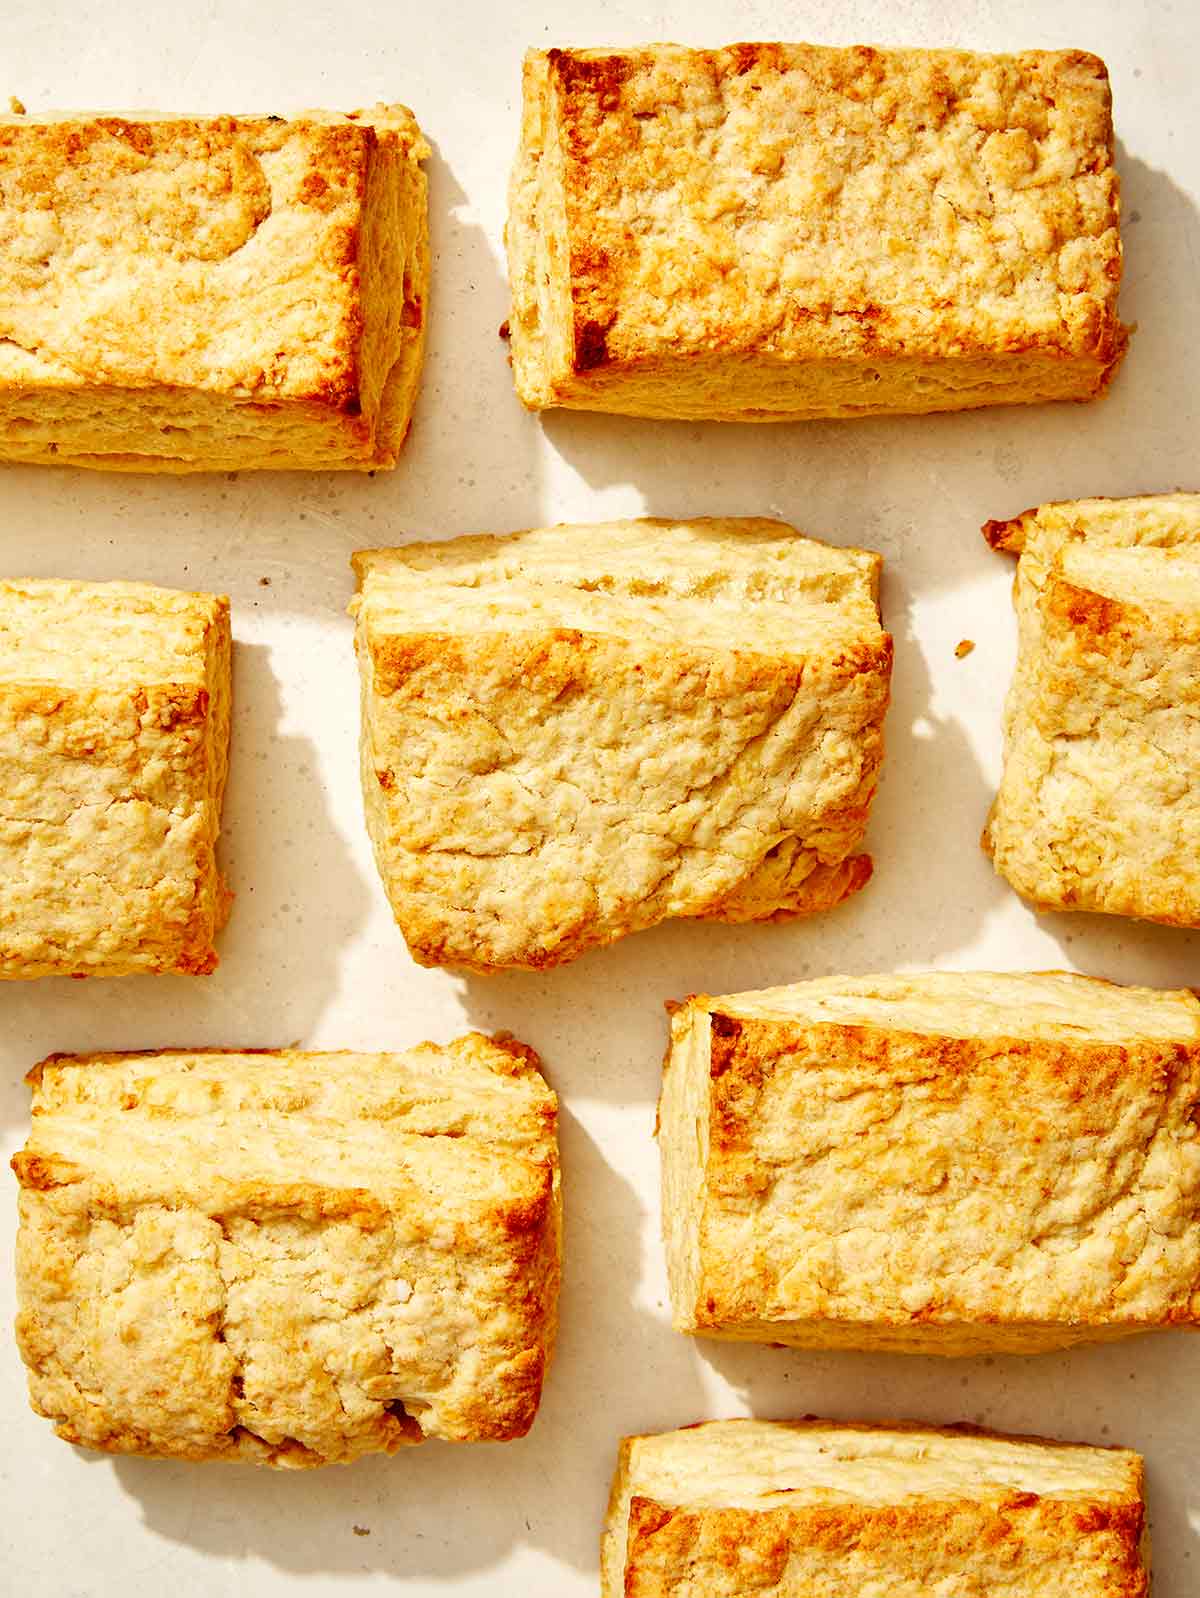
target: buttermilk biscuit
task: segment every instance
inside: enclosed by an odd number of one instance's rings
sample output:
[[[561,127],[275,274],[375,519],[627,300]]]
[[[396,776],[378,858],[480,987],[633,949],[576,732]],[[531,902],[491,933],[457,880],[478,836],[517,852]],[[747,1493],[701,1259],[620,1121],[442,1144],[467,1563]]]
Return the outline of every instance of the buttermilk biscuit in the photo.
[[[230,624],[227,598],[129,583],[0,580],[0,979],[63,975],[120,975],[141,972],[209,973],[218,963],[212,940],[227,916],[229,896],[214,859],[227,769],[230,720]]]
[[[997,1435],[962,1427],[933,1430],[910,1425],[870,1426],[811,1421],[789,1423],[730,1419],[622,1441],[602,1549],[602,1598],[849,1598],[854,1595],[894,1598],[985,1598],[1146,1598],[1149,1581],[1144,1537],[1143,1462],[1135,1452]]]
[[[701,51],[664,44],[619,50],[533,51],[525,58],[522,142],[511,184],[508,230],[513,365],[518,396],[531,409],[559,406],[645,416],[760,421],[935,411],[1097,396],[1109,382],[1128,341],[1116,309],[1122,262],[1109,85],[1103,62],[1076,51],[993,56],[950,51],[848,49],[764,43]]]
[[[1018,663],[1005,709],[1005,771],[982,839],[999,873],[1038,908],[1098,911],[1140,917],[1186,927],[1200,926],[1200,494],[1050,504],[983,529],[992,546],[1020,554],[1015,594],[1019,625]]]
[[[462,1441],[518,1438],[534,1421],[554,1334],[559,1266],[559,1201],[555,1098],[539,1074],[534,1053],[509,1039],[472,1034],[444,1048],[425,1043],[403,1054],[225,1052],[52,1056],[33,1071],[33,1133],[12,1164],[21,1182],[17,1338],[28,1371],[32,1406],[68,1441],[114,1452],[304,1467],[353,1459],[431,1437]]]
[[[828,979],[722,998],[695,997],[674,1011],[660,1110],[664,1229],[676,1328],[706,1336],[817,1348],[853,1348],[934,1354],[1028,1353],[1200,1322],[1200,1006],[1192,993],[1123,988],[1074,975],[937,974]]]
[[[0,460],[66,464],[130,471],[183,472],[266,467],[369,470],[392,466],[408,429],[422,356],[429,263],[425,178],[418,163],[429,153],[410,112],[400,105],[345,115],[313,111],[294,118],[66,115],[0,117]]]
[[[624,522],[535,530],[505,538],[477,537],[358,553],[357,643],[363,683],[362,777],[369,830],[395,916],[418,962],[476,968],[549,966],[672,916],[761,921],[829,908],[859,888],[870,874],[870,859],[857,853],[877,779],[891,666],[891,640],[880,628],[877,600],[878,555],[809,541],[783,524],[758,519]]]

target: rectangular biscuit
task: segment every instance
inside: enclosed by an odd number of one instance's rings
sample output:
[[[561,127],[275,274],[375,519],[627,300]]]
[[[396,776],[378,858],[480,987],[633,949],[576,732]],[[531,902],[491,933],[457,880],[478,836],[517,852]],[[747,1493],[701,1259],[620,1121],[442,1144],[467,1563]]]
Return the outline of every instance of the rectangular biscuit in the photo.
[[[90,583],[61,580],[0,580],[0,910],[0,979],[165,972],[208,973],[218,962],[213,940],[228,913],[229,895],[215,861],[230,736],[230,624],[227,598],[130,583]]]
[[[983,839],[999,873],[1038,908],[1094,911],[1139,917],[1185,927],[1200,926],[1200,493],[1049,504],[983,530],[993,546],[1020,554],[1015,597],[1020,652],[1005,711],[1005,764]]]
[[[429,265],[424,140],[405,106],[380,106],[346,116],[317,110],[294,117],[64,114],[0,117],[0,459],[146,472],[190,472],[249,468],[374,469],[393,466],[409,425],[422,357]]]
[[[359,581],[357,644],[363,685],[362,779],[369,830],[396,918],[417,961],[477,968],[550,966],[674,915],[760,921],[829,908],[863,885],[870,860],[858,852],[879,772],[892,643],[879,624],[877,555],[808,540],[781,523],[759,520],[617,521],[361,552],[353,558]]]
[[[33,1132],[13,1163],[21,1184],[17,1334],[34,1406],[67,1441],[113,1452],[307,1467],[395,1449],[429,1436],[464,1441],[521,1437],[533,1422],[553,1341],[559,1268],[559,1193],[555,1101],[531,1051],[510,1039],[471,1034],[445,1047],[425,1044],[399,1054],[201,1051],[52,1057],[33,1070]]]
[[[1106,388],[1128,341],[1116,309],[1122,261],[1109,84],[1103,61],[1077,50],[1003,55],[759,43],[704,51],[663,44],[612,50],[532,50],[525,59],[522,140],[511,183],[508,226],[512,359],[518,396],[532,410],[558,406],[643,416],[761,421],[935,411],[1097,396]]]
[[[602,1598],[812,1598],[931,1598],[935,1593],[950,1598],[1145,1598],[1149,1591],[1142,1459],[1133,1451],[1002,1436],[964,1427],[871,1426],[812,1421],[783,1423],[744,1419],[710,1422],[661,1435],[624,1438],[613,1485],[602,1552]]]
[[[928,973],[923,975],[825,979],[721,998],[695,997],[674,1012],[660,1108],[664,1229],[676,1328],[705,1336],[816,1348],[851,1348],[932,1354],[1031,1353],[1200,1321],[1200,1005],[1191,993],[1125,988],[1069,974]]]

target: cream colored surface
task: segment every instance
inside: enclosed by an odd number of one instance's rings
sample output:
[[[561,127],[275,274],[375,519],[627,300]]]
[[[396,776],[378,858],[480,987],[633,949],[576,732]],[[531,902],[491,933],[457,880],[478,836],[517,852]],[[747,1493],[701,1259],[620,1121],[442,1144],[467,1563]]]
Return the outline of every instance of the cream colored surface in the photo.
[[[1000,873],[1039,908],[1089,910],[1144,917],[1182,926],[1200,926],[1200,719],[1200,494],[1175,494],[1107,502],[1094,500],[1050,505],[985,529],[995,545],[1020,553],[1016,591],[1021,649],[1005,712],[1005,770],[983,839]]]
[[[0,586],[0,979],[165,972],[208,973],[218,962],[212,940],[228,914],[229,894],[215,861],[230,731],[230,628],[228,599],[143,585],[9,580]]]
[[[833,50],[802,44],[737,44],[713,52],[662,44],[633,50],[534,50],[526,57],[521,147],[511,181],[507,237],[512,298],[512,354],[518,395],[531,409],[564,406],[646,416],[758,421],[932,411],[1094,396],[1105,388],[1127,340],[1115,308],[1122,263],[1108,80],[1102,61],[1078,51],[988,57],[952,51]]]
[[[363,686],[362,774],[367,818],[381,875],[411,951],[420,962],[475,968],[553,965],[673,915],[764,920],[828,908],[866,881],[871,862],[855,855],[877,780],[892,647],[877,618],[878,556],[824,545],[768,520],[696,519],[540,529],[503,539],[480,537],[358,553],[357,643]]]
[[[1142,1463],[1132,1451],[1067,1445],[974,1432],[729,1419],[660,1435],[626,1438],[621,1445],[602,1551],[602,1597],[731,1594],[752,1586],[777,1598],[829,1598],[852,1591],[924,1598],[931,1592],[1004,1592],[1018,1598],[1140,1598],[1147,1592],[1136,1548],[1141,1519]],[[682,1550],[669,1549],[666,1557],[640,1540],[629,1563],[629,1529],[636,1499],[653,1512],[654,1531],[669,1540],[672,1510],[689,1517]],[[1067,1509],[1080,1535],[1070,1548],[1046,1549],[1041,1526],[1025,1527],[1023,1513],[1040,1499]],[[1094,1535],[1107,1510],[1113,1511],[1114,1547]],[[804,1524],[804,1510],[824,1511]],[[731,1542],[736,1527],[744,1541]]]
[[[295,117],[206,118],[94,114],[0,117],[0,459],[144,471],[201,471],[267,467],[376,469],[393,465],[412,412],[423,345],[429,270],[423,138],[405,106],[380,107],[346,117],[319,111]]]
[[[554,1336],[559,1265],[556,1107],[531,1050],[473,1033],[445,1049],[426,1044],[401,1055],[268,1053],[53,1057],[34,1071],[34,1132],[14,1164],[22,1184],[17,1338],[29,1369],[31,1402],[67,1440],[110,1451],[303,1467],[348,1460],[433,1436],[459,1441],[523,1436],[534,1419]]]
[[[1079,976],[938,975],[820,982],[725,999],[695,998],[675,1013],[660,1110],[664,1227],[676,1327],[703,1335],[820,1348],[873,1348],[952,1355],[1035,1352],[1200,1321],[1200,1003],[1190,994],[1114,988]]]

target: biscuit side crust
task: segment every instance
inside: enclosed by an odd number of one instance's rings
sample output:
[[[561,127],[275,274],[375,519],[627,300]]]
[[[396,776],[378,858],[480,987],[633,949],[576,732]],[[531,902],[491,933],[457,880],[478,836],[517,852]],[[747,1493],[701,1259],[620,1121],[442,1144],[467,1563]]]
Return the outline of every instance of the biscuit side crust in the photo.
[[[525,64],[523,136],[511,184],[508,241],[512,295],[512,358],[518,394],[531,409],[559,405],[647,416],[771,421],[1092,398],[1105,389],[1128,343],[1117,313],[1121,249],[1109,86],[1103,62],[1076,50],[992,56],[950,51],[828,49],[800,44],[747,44],[714,51],[664,45],[630,49],[531,52]]]
[[[775,1598],[824,1598],[877,1587],[905,1598],[923,1598],[938,1582],[1014,1593],[1014,1598],[1146,1598],[1149,1580],[1142,1549],[1145,1523],[1142,1461],[1133,1452],[999,1436],[970,1428],[870,1427],[811,1421],[794,1423],[738,1420],[705,1423],[672,1433],[623,1439],[611,1496],[602,1557],[603,1598],[742,1594],[750,1584]]]
[[[876,555],[826,547],[774,522],[715,520],[651,521],[540,529],[506,538],[469,538],[358,553],[357,641],[363,696],[362,775],[366,813],[381,876],[415,959],[478,969],[555,964],[672,915],[760,921],[827,909],[864,884],[870,860],[857,853],[879,773],[892,644],[878,623]]]
[[[0,119],[0,207],[9,206],[17,240],[0,270],[0,458],[131,471],[184,472],[262,467],[370,470],[393,464],[411,414],[423,344],[428,267],[424,142],[408,109],[396,105],[344,116],[318,111],[293,118],[67,116]]]
[[[1048,505],[984,529],[993,546],[1020,553],[1015,597],[1019,632],[1018,660],[1005,711],[1005,768],[983,839],[999,872],[1026,898],[1041,908],[1093,910],[1189,926],[1200,925],[1200,873],[1196,865],[1200,815],[1194,792],[1200,757],[1195,710],[1200,669],[1200,495],[1178,494]]]
[[[528,51],[524,59],[520,148],[511,174],[505,235],[510,285],[509,347],[517,395],[530,410],[555,405],[554,374],[573,367],[575,335],[570,296],[561,291],[571,278],[571,253],[565,197],[565,144],[561,131],[560,101],[550,88],[550,59],[544,51]]]
[[[68,1440],[108,1451],[307,1467],[395,1449],[430,1435],[453,1440],[502,1440],[523,1435],[534,1419],[555,1335],[561,1224],[554,1099],[538,1072],[536,1055],[513,1040],[472,1034],[445,1048],[426,1044],[403,1055],[308,1054],[286,1051],[52,1057],[34,1070],[34,1131],[13,1165],[22,1184],[17,1337],[29,1373],[31,1404]]]
[[[227,917],[230,899],[216,856],[230,735],[230,618],[227,598],[138,585],[13,580],[0,584],[0,779],[5,795],[0,828],[0,979],[169,972],[205,975],[217,966],[214,937]]]
[[[664,1226],[676,1327],[709,1336],[822,1348],[844,1347],[960,1355],[987,1352],[1030,1353],[1159,1328],[1200,1325],[1200,1006],[1192,995],[1109,989],[1086,978],[942,973],[924,993],[925,978],[830,980],[728,999],[694,998],[674,1013],[660,1109]]]

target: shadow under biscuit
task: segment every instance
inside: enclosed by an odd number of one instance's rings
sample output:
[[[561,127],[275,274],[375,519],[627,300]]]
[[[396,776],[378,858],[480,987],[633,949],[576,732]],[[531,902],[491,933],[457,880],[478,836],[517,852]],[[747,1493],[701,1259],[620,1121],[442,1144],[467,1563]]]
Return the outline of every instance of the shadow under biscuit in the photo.
[[[1063,952],[1064,961],[1089,975],[1124,984],[1163,988],[1200,986],[1200,930],[1181,929],[1120,916],[1086,912],[1030,911],[1040,931],[1053,940]]]
[[[411,433],[395,471],[355,482],[336,481],[329,486],[333,504],[323,511],[335,521],[346,561],[353,550],[470,533],[502,533],[561,519],[545,509],[541,466],[542,444],[535,421],[517,401],[500,328],[509,315],[509,292],[500,231],[502,210],[492,230],[477,224],[471,197],[436,147],[426,164],[430,187],[430,218],[433,270],[425,367]]]
[[[1200,1337],[1182,1331],[1150,1334],[1107,1345],[1085,1345],[1052,1354],[957,1359],[846,1352],[814,1352],[696,1338],[697,1351],[734,1390],[747,1411],[766,1420],[811,1414],[839,1420],[914,1420],[932,1424],[970,1423],[1005,1432],[1135,1448],[1146,1455],[1150,1540],[1169,1550],[1176,1571],[1200,1564],[1200,1485],[1193,1467],[1194,1431],[1190,1408],[1200,1370]],[[1156,1577],[1154,1591],[1166,1598],[1188,1598],[1194,1587]],[[1104,1393],[1102,1405],[1080,1394]]]
[[[330,811],[317,751],[310,739],[282,729],[285,719],[293,725],[305,697],[303,682],[280,687],[266,647],[237,641],[234,646],[232,748],[218,859],[235,895],[228,924],[215,940],[221,962],[211,977],[143,976],[86,979],[56,978],[2,984],[5,1025],[0,1055],[0,1123],[20,1129],[27,1125],[30,1098],[22,1076],[35,1061],[54,1051],[175,1047],[280,1046],[307,1041],[338,986],[340,950],[351,941],[369,911],[368,888]]]
[[[959,550],[968,547],[976,570],[982,569],[981,522],[1046,500],[1200,487],[1200,469],[1193,464],[1200,411],[1200,365],[1183,330],[1200,323],[1200,216],[1191,197],[1166,174],[1141,162],[1117,142],[1117,165],[1122,179],[1125,262],[1120,315],[1138,328],[1108,395],[1095,402],[989,408],[925,416],[772,424],[661,422],[569,411],[544,412],[542,426],[551,447],[597,491],[631,484],[642,492],[646,515],[757,514],[781,517],[813,536],[876,548],[891,562],[919,562],[923,592],[955,588],[964,576]]]

